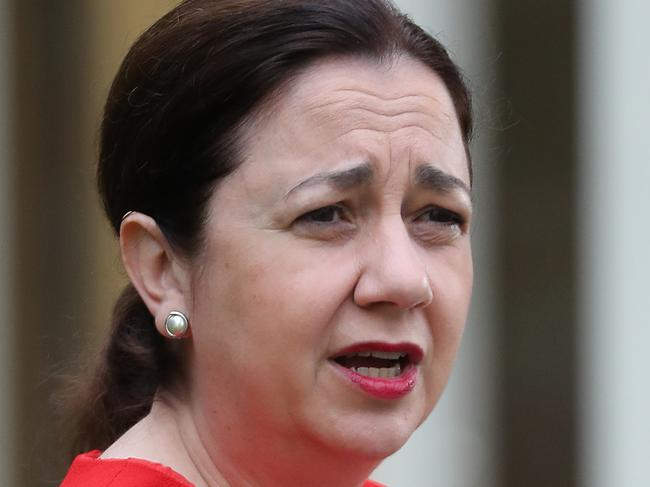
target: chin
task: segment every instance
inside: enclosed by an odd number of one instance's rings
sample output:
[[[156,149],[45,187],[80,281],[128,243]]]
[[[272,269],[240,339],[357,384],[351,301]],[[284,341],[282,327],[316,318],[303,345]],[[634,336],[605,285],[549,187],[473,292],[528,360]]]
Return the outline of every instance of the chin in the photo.
[[[297,439],[306,440],[333,455],[364,462],[379,462],[402,448],[412,435],[433,409],[438,395],[433,393],[438,390],[431,387],[433,381],[431,377],[419,376],[414,388],[405,394],[392,398],[378,398],[373,390],[367,391],[352,381],[348,380],[345,374],[335,373],[333,374],[322,374],[323,380],[317,389],[317,394],[309,395],[307,401],[297,403],[292,415]]]
[[[331,450],[349,459],[356,458],[361,461],[379,462],[398,451],[408,440],[419,425],[425,419],[420,415],[415,415],[413,409],[409,411],[399,408],[391,411],[376,411],[344,415],[342,418],[330,423],[331,427],[319,428],[317,441]]]
[[[395,453],[404,446],[416,428],[411,428],[407,431],[387,431],[375,430],[370,436],[366,433],[360,434],[355,438],[351,438],[347,443],[347,449],[352,451],[359,457],[368,460],[379,462]]]
[[[410,434],[397,437],[392,437],[385,439],[375,439],[365,443],[361,455],[365,458],[371,460],[381,461],[394,454],[404,446],[412,434],[412,431]]]

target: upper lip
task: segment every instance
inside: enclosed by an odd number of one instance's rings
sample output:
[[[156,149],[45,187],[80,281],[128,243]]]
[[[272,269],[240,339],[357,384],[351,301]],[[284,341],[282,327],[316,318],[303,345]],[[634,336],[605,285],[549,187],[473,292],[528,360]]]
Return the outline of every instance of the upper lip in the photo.
[[[386,352],[397,352],[407,354],[410,362],[414,364],[417,364],[422,361],[424,354],[423,349],[416,344],[408,342],[393,343],[381,342],[363,342],[348,346],[338,351],[331,356],[332,359],[361,352],[381,351]]]

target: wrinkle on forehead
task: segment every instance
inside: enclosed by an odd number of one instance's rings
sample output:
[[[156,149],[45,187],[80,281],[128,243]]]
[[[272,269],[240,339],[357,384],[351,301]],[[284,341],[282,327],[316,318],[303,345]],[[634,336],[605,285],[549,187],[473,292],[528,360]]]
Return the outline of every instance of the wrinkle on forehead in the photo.
[[[389,97],[360,88],[340,88],[332,91],[323,101],[316,98],[313,102],[308,102],[304,108],[308,112],[317,112],[323,110],[358,109],[385,116],[396,116],[409,113],[420,114],[433,118],[445,123],[449,122],[451,117],[441,105],[440,101],[433,97],[421,94],[411,94]]]
[[[248,131],[250,147],[257,147],[264,159],[276,151],[283,154],[283,160],[299,160],[303,167],[350,158],[365,158],[382,160],[389,165],[386,169],[391,173],[393,159],[411,162],[412,158],[418,161],[433,161],[447,165],[456,165],[458,148],[463,149],[463,143],[453,101],[443,81],[427,67],[413,60],[405,59],[383,69],[372,62],[361,59],[330,59],[314,65],[295,78],[284,93],[262,109],[264,114],[253,119]],[[463,153],[463,171],[466,164]]]
[[[448,100],[441,100],[426,93],[417,93],[409,85],[403,94],[392,92],[381,92],[373,87],[361,86],[357,83],[351,85],[349,81],[342,86],[338,86],[333,89],[319,91],[310,96],[306,93],[301,93],[302,104],[300,108],[315,127],[328,127],[335,128],[334,132],[343,133],[362,128],[388,133],[409,127],[420,127],[437,139],[445,141],[452,137],[457,122],[453,106]]]
[[[443,81],[427,66],[405,54],[400,54],[385,62],[351,56],[327,58],[313,64],[296,76],[270,103],[264,104],[250,121],[248,135],[270,122],[282,120],[286,128],[296,123],[296,113],[302,127],[308,122],[321,133],[328,128],[332,135],[345,133],[357,129],[365,129],[388,133],[404,128],[417,126],[425,130],[437,139],[447,142],[456,135],[460,136],[460,129],[452,100]]]

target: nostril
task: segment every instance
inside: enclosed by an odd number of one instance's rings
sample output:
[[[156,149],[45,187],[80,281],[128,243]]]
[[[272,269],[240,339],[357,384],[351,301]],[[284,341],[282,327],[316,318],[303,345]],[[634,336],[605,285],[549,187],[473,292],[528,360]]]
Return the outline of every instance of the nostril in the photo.
[[[354,300],[357,305],[366,308],[370,306],[384,305],[393,306],[403,309],[423,308],[431,304],[433,300],[434,294],[428,279],[406,281],[397,279],[380,281],[378,280],[372,281],[366,276],[360,279],[354,291]]]

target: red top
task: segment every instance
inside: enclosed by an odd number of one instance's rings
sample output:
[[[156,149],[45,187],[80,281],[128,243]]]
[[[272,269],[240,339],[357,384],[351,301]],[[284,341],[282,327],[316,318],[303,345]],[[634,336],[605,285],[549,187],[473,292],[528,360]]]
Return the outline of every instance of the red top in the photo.
[[[99,459],[101,451],[95,450],[76,457],[60,487],[193,487],[193,484],[170,468],[160,464],[136,458],[120,459]],[[369,480],[364,483],[363,487],[385,487],[378,483]]]

